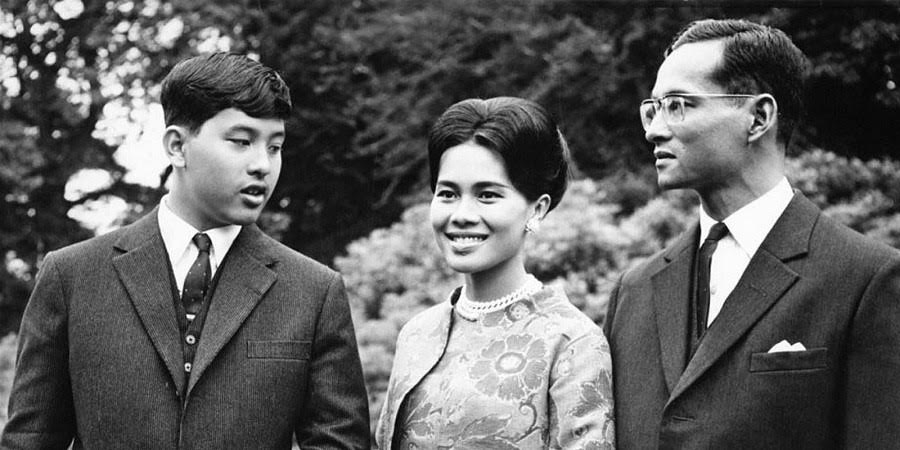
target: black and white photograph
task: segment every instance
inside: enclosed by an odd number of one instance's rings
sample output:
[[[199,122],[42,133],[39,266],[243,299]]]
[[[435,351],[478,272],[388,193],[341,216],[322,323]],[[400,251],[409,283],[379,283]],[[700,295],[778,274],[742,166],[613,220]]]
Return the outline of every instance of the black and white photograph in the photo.
[[[56,0],[0,0],[0,450],[51,449],[898,449],[900,441],[900,0]]]

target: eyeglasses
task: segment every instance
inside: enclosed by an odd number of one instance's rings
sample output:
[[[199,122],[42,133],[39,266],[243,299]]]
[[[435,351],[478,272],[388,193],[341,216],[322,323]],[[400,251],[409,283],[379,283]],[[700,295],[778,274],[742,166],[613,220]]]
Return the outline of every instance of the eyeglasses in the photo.
[[[680,93],[678,94],[671,94],[658,98],[653,98],[642,100],[640,107],[640,114],[643,127],[645,131],[649,129],[653,120],[657,114],[657,112],[661,112],[663,120],[669,125],[680,122],[684,120],[686,99],[695,98],[723,99],[734,98],[751,98],[756,96],[745,94],[703,94],[699,93],[695,94]]]

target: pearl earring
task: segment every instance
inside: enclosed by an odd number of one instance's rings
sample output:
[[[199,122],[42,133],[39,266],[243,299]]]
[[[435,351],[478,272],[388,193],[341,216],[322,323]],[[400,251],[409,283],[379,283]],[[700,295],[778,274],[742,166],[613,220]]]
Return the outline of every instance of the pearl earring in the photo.
[[[526,222],[525,228],[525,232],[528,233],[537,233],[540,227],[540,223],[537,219],[533,217]]]

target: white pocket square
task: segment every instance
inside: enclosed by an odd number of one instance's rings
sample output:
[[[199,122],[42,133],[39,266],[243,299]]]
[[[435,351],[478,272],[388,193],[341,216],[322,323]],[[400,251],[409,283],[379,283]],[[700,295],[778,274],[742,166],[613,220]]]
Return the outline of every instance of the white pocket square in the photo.
[[[802,343],[798,342],[794,344],[790,344],[787,340],[782,340],[773,346],[767,353],[786,352],[792,352],[805,351],[806,347]]]

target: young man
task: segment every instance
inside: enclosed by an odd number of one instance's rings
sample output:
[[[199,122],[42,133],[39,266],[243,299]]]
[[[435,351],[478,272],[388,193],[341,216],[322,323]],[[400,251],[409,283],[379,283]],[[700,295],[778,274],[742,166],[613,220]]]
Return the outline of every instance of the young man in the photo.
[[[21,325],[17,368],[9,405],[10,419],[0,441],[2,449],[67,448],[74,439],[75,448],[289,449],[294,435],[302,448],[369,448],[367,397],[343,283],[338,274],[264,235],[255,224],[279,177],[285,120],[290,116],[289,90],[277,72],[241,55],[219,53],[192,58],[177,64],[163,82],[161,98],[167,125],[163,143],[172,167],[171,190],[156,209],[132,226],[47,254]]]
[[[651,99],[642,102],[641,114],[647,140],[653,145],[659,184],[663,189],[692,188],[700,197],[699,221],[669,247],[623,275],[611,297],[605,329],[612,349],[618,445],[622,449],[674,448],[755,449],[891,448],[900,442],[900,274],[900,252],[858,234],[828,218],[801,194],[792,190],[784,175],[784,150],[799,113],[806,59],[783,32],[743,20],[706,20],[693,23],[676,36],[658,72]]]

